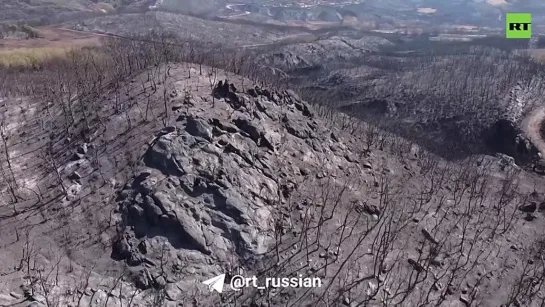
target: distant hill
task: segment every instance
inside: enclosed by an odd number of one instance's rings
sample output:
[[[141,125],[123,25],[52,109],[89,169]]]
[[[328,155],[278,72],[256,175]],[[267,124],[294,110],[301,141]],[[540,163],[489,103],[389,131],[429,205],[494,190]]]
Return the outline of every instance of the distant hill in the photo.
[[[105,0],[101,1],[87,0],[59,0],[37,1],[30,1],[15,0],[11,1],[0,1],[0,21],[5,22],[23,22],[37,24],[42,24],[60,22],[72,19],[84,18],[90,16],[118,11],[131,10],[140,10],[147,7],[155,2],[155,0]]]

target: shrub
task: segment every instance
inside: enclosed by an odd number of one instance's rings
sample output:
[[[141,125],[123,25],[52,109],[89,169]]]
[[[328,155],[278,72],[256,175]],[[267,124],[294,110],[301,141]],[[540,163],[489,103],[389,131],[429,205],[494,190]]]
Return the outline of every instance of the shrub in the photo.
[[[0,39],[5,38],[13,38],[26,39],[39,38],[39,32],[34,28],[30,26],[25,24],[21,25],[7,24],[0,24]]]

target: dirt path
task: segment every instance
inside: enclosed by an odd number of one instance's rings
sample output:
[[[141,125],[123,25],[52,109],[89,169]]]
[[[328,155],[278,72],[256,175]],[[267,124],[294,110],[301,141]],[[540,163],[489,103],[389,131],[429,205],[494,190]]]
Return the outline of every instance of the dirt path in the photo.
[[[522,124],[522,128],[526,135],[532,142],[540,152],[542,155],[542,157],[545,157],[545,140],[541,137],[540,128],[541,124],[545,119],[545,106],[540,106],[540,107],[531,112],[527,118],[525,118]]]

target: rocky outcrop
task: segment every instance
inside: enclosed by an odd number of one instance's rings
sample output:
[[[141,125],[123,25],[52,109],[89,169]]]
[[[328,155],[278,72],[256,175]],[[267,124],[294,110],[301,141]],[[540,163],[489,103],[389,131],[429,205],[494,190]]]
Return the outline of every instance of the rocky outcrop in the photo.
[[[194,99],[187,108],[174,108],[179,114],[176,127],[167,127],[157,133],[144,155],[142,169],[119,193],[117,199],[122,220],[119,226],[118,236],[112,250],[112,258],[124,261],[135,270],[137,284],[141,288],[157,287],[153,280],[160,278],[157,259],[166,246],[169,253],[184,261],[184,268],[203,274],[215,268],[214,263],[231,263],[234,256],[246,263],[267,252],[274,237],[275,215],[287,220],[290,216],[276,213],[292,195],[299,181],[309,178],[309,182],[323,178],[329,171],[360,172],[364,169],[348,146],[316,120],[308,105],[291,92],[270,91],[259,87],[253,87],[244,92],[226,80],[219,83],[213,91],[214,107],[202,107],[207,99]],[[308,176],[319,170],[321,176]]]
[[[489,130],[487,140],[490,148],[497,152],[513,157],[517,164],[526,164],[534,161],[538,159],[538,150],[529,139],[525,137],[521,129],[514,123],[508,120],[503,119],[496,122]]]

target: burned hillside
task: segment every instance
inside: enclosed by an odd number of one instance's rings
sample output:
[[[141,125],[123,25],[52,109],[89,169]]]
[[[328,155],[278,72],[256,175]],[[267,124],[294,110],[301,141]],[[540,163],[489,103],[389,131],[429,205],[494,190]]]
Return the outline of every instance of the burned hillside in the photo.
[[[432,42],[425,37],[410,39],[404,43],[381,43],[379,48],[357,49],[355,54],[337,59],[333,58],[343,53],[333,52],[318,62],[304,52],[293,53],[284,49],[264,54],[259,58],[269,59],[274,67],[281,68],[301,90],[303,97],[312,102],[335,107],[346,113],[412,140],[447,159],[461,159],[476,154],[499,152],[511,155],[521,164],[530,165],[537,159],[535,150],[529,144],[525,150],[514,150],[518,145],[497,145],[502,144],[526,143],[522,122],[529,112],[540,104],[540,98],[543,94],[543,68],[522,51],[516,50],[526,47],[520,43],[503,44],[493,38],[461,43]],[[518,132],[512,134],[500,135],[501,131],[496,129],[502,120],[509,120]],[[514,140],[521,137],[522,141]]]
[[[48,63],[39,70],[2,72],[2,200],[0,226],[3,235],[0,259],[4,259],[0,280],[5,286],[0,294],[1,304],[45,306],[243,306],[373,306],[386,305],[405,306],[461,304],[466,306],[539,305],[543,300],[543,263],[538,258],[542,251],[545,199],[542,177],[523,171],[509,157],[477,155],[459,162],[447,161],[414,142],[326,106],[309,104],[296,91],[277,86],[280,82],[236,57],[215,57],[215,53],[203,53],[207,58],[194,62],[196,48],[111,39],[103,47],[72,54],[68,60]],[[230,291],[227,283],[222,294],[212,293],[200,282],[220,274],[266,277],[312,276],[323,279],[323,287]],[[203,64],[215,62],[224,69]]]

